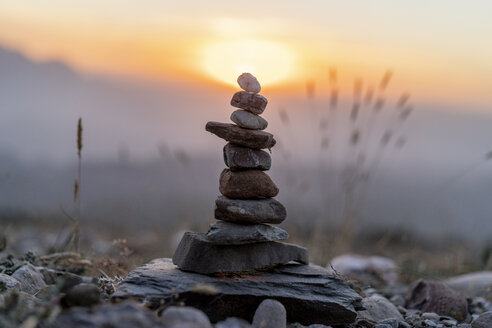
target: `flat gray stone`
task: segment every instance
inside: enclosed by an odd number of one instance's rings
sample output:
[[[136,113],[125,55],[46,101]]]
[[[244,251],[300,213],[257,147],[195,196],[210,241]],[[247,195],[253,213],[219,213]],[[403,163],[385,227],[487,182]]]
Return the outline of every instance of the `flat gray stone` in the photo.
[[[26,264],[20,268],[15,271],[11,276],[20,282],[20,287],[22,291],[32,295],[38,292],[38,291],[47,287],[42,274],[36,267],[30,264]]]
[[[250,322],[260,303],[266,299],[275,299],[282,303],[287,311],[287,321],[292,322],[299,322],[304,325],[316,324],[335,325],[351,324],[356,318],[356,310],[360,309],[361,297],[338,278],[319,266],[291,264],[277,267],[267,272],[257,272],[245,275],[225,275],[211,276],[182,271],[172,264],[170,259],[157,259],[132,271],[116,288],[113,298],[117,300],[131,298],[144,302],[154,310],[164,304],[185,304],[202,310],[212,322],[217,322],[233,316],[242,318]]]
[[[304,264],[308,264],[308,255],[306,249],[295,245],[276,242],[267,242],[239,245],[218,245],[214,244],[202,233],[186,232],[180,242],[173,256],[173,263],[183,270],[205,274],[250,272],[256,270],[268,269],[280,264],[286,264],[292,261],[298,262]]]
[[[243,109],[249,111],[254,114],[262,114],[265,109],[268,102],[266,98],[258,94],[246,92],[247,91],[239,91],[234,94],[231,100],[231,106]]]
[[[255,149],[259,149],[272,148],[276,143],[273,135],[264,131],[245,129],[233,124],[216,122],[208,122],[206,125],[206,131],[210,132],[225,140],[238,145]]]
[[[7,291],[19,292],[21,289],[21,285],[19,281],[12,277],[6,274],[2,273],[0,273],[0,293]]]
[[[269,299],[265,299],[259,306],[254,315],[252,325],[255,328],[286,328],[287,323],[286,318],[286,310],[284,306],[279,302],[275,300]]]
[[[218,221],[211,225],[207,235],[208,240],[217,245],[233,245],[248,244],[262,242],[285,240],[289,237],[288,233],[284,230],[280,228],[265,224],[240,224],[223,221]]]
[[[252,113],[248,111],[242,110],[236,110],[231,114],[230,119],[239,126],[243,128],[255,130],[264,130],[268,126],[268,122],[263,118],[258,115]]]
[[[271,158],[269,154],[265,151],[239,146],[229,143],[224,146],[223,152],[225,164],[232,170],[250,169],[265,170],[269,170],[271,166]]]
[[[231,199],[221,196],[216,199],[215,216],[216,219],[232,222],[243,223],[267,223],[278,224],[284,221],[287,215],[285,207],[279,202],[273,198],[253,200],[243,200]]]

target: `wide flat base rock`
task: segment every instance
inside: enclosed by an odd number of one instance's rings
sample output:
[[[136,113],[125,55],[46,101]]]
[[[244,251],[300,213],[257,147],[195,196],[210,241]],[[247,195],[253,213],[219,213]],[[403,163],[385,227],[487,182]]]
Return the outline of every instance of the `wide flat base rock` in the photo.
[[[183,270],[205,274],[250,272],[255,270],[268,269],[280,264],[286,264],[292,261],[298,262],[304,264],[308,264],[308,255],[306,249],[295,245],[277,242],[264,242],[251,244],[235,245],[217,245],[212,242],[202,233],[186,232],[179,244],[172,259],[174,264]]]
[[[258,272],[246,275],[228,275],[210,276],[181,271],[168,259],[155,259],[149,263],[132,271],[117,287],[112,297],[116,300],[132,298],[142,301],[154,309],[164,304],[171,305],[181,303],[198,308],[205,312],[212,322],[217,322],[233,316],[251,321],[258,305],[265,299],[274,299],[282,303],[286,309],[289,322],[298,322],[304,325],[319,323],[327,325],[348,324],[354,322],[361,305],[361,297],[338,278],[319,266],[291,264],[277,267],[269,272]]]

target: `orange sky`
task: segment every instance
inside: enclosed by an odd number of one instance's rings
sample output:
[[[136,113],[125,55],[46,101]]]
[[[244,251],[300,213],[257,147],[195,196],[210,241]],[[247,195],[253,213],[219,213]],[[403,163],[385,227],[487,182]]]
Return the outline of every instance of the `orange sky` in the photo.
[[[386,69],[391,68],[396,74],[391,86],[395,92],[409,91],[421,100],[454,104],[486,110],[492,102],[492,42],[490,36],[492,23],[488,17],[492,7],[489,1],[478,1],[471,7],[460,1],[416,1],[396,7],[390,0],[363,1],[307,1],[301,6],[288,2],[274,1],[265,3],[248,2],[248,6],[221,1],[204,4],[193,0],[180,3],[153,0],[133,1],[75,1],[47,0],[42,5],[32,0],[19,0],[12,3],[0,2],[0,44],[22,50],[34,59],[60,59],[83,71],[135,76],[156,79],[196,80],[200,83],[234,83],[234,77],[245,69],[256,74],[264,85],[282,90],[302,89],[307,80],[313,80],[320,85],[327,84],[329,67],[338,67],[341,88],[352,88],[354,78],[361,77],[369,84],[377,84],[379,78]]]

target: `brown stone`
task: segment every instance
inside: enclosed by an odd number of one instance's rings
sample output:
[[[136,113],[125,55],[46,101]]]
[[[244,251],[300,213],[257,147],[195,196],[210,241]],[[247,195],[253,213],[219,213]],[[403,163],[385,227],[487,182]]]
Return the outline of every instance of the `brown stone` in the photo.
[[[257,170],[236,171],[236,172],[224,168],[220,176],[219,189],[222,195],[234,199],[244,199],[267,198],[274,197],[278,194],[279,190],[278,188],[268,175],[261,171]]]
[[[276,142],[273,135],[264,131],[245,129],[233,124],[216,122],[208,122],[206,125],[206,131],[210,132],[225,140],[238,145],[255,149],[259,149],[272,148]]]
[[[250,93],[243,91],[239,91],[234,94],[231,100],[231,104],[232,106],[246,110],[254,114],[262,114],[265,109],[268,102],[266,98],[258,94]]]

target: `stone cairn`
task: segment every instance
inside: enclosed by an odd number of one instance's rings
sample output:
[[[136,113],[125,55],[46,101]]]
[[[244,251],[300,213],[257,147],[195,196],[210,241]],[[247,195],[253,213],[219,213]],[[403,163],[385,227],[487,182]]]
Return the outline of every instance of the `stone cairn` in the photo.
[[[219,190],[222,195],[216,199],[215,217],[218,221],[211,225],[207,234],[186,231],[173,257],[173,263],[182,270],[205,274],[249,272],[256,270],[265,270],[293,261],[303,264],[308,264],[308,257],[306,249],[295,245],[278,242],[288,238],[288,232],[269,224],[280,224],[286,217],[286,211],[284,206],[274,198],[280,190],[265,172],[271,168],[271,155],[262,149],[271,149],[276,142],[272,134],[263,131],[269,123],[260,116],[266,108],[268,99],[257,93],[262,89],[256,78],[248,73],[243,73],[237,80],[239,85],[244,91],[235,92],[230,104],[238,109],[231,114],[231,119],[235,124],[212,122],[206,123],[206,130],[229,142],[223,148],[224,160],[227,168],[222,171],[219,182]]]

